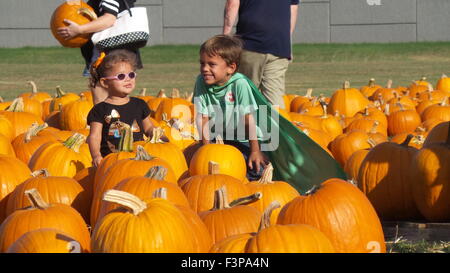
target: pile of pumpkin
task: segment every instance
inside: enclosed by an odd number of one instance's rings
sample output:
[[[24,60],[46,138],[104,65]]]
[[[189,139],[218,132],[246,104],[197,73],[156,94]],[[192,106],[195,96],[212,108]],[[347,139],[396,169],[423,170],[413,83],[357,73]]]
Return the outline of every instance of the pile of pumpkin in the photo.
[[[55,97],[41,91],[31,82],[32,92],[22,93],[14,101],[0,103],[0,252],[269,252],[385,252],[386,248],[380,219],[403,219],[423,216],[431,220],[448,220],[449,182],[448,164],[450,144],[447,135],[450,118],[448,102],[450,91],[449,79],[443,76],[434,91],[425,81],[419,81],[406,88],[375,86],[373,81],[359,90],[350,88],[347,83],[330,97],[312,95],[310,89],[306,96],[285,95],[287,109],[278,111],[326,150],[342,165],[358,187],[347,181],[330,179],[302,195],[285,181],[272,181],[273,166],[268,165],[260,181],[248,181],[245,177],[246,165],[241,153],[234,147],[221,143],[199,146],[193,118],[195,111],[189,95],[182,97],[176,89],[168,97],[162,89],[157,96],[146,96],[145,90],[137,96],[146,101],[152,111],[152,121],[156,128],[152,138],[134,142],[130,128],[124,128],[120,148],[104,159],[98,168],[93,168],[88,147],[85,142],[87,134],[86,117],[93,105],[90,92],[66,93],[58,86]],[[163,134],[169,138],[170,142],[160,140]],[[407,177],[414,170],[414,177]]]

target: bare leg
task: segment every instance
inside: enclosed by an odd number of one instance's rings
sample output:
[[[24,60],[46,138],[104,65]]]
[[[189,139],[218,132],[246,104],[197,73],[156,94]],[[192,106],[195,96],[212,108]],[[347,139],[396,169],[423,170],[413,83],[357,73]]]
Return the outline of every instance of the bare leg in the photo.
[[[93,101],[94,105],[104,101],[108,96],[108,91],[99,85],[98,84],[95,88],[91,88],[92,93],[93,97]]]

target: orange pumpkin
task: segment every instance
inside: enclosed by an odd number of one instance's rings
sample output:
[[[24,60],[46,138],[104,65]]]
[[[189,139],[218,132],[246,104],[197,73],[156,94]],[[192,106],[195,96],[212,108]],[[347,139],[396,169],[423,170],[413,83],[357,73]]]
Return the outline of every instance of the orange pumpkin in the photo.
[[[73,177],[79,171],[92,165],[92,161],[90,158],[80,151],[80,146],[84,143],[86,138],[82,134],[75,133],[64,142],[48,142],[39,147],[30,159],[29,164],[30,169],[34,171],[45,168],[53,175],[58,176],[62,176]]]
[[[380,85],[376,85],[375,83],[375,79],[371,78],[369,81],[368,85],[364,86],[360,88],[361,93],[367,98],[370,98],[377,89],[382,88]]]
[[[81,247],[79,242],[72,238],[73,236],[69,235],[64,232],[54,228],[39,228],[41,229],[32,230],[27,232],[20,237],[8,248],[7,253],[82,253]]]
[[[88,100],[82,95],[80,99],[76,101],[71,102],[63,106],[61,109],[59,121],[60,128],[64,130],[74,131],[86,128],[87,124],[87,117],[89,113],[93,106],[93,103]]]
[[[386,250],[383,231],[380,220],[371,204],[364,194],[356,187],[346,181],[339,179],[329,179],[313,189],[305,196],[298,197],[283,207],[279,215],[277,223],[282,225],[297,224],[303,224],[315,227],[325,234],[332,244],[336,252],[343,253],[365,253],[369,252],[384,253]]]
[[[367,196],[380,216],[386,220],[393,220],[414,219],[419,217],[419,214],[414,203],[412,192],[412,182],[408,176],[410,169],[411,160],[418,150],[415,148],[408,146],[412,136],[411,134],[402,144],[387,142],[382,143],[372,148],[363,161],[359,170],[358,177],[358,186]]]
[[[439,79],[437,83],[436,88],[438,90],[449,92],[450,92],[450,78],[443,74],[440,79]]]
[[[13,128],[14,133],[14,137],[26,132],[30,126],[34,123],[42,124],[44,123],[40,116],[35,115],[24,111],[24,105],[23,98],[16,98],[12,103],[5,111],[0,111],[0,115],[2,115],[9,120]]]
[[[11,123],[6,117],[1,114],[0,115],[0,131],[2,135],[3,135],[9,139],[9,141],[12,141],[14,139],[15,135],[15,131],[12,124]]]
[[[358,112],[362,110],[369,105],[369,101],[361,93],[358,89],[350,88],[350,84],[347,80],[344,84],[343,88],[338,90],[334,92],[331,98],[330,102],[328,106],[328,113],[334,115],[338,111],[342,115],[346,117],[352,117]]]
[[[72,238],[79,242],[82,252],[90,252],[90,235],[87,226],[82,217],[77,211],[68,205],[57,203],[49,204],[43,200],[37,189],[31,189],[25,193],[30,200],[32,206],[27,208],[18,210],[11,214],[0,226],[0,251],[4,252],[16,241],[24,234],[29,231],[44,228],[54,228],[66,233]]]
[[[390,136],[392,136],[403,133],[412,133],[422,122],[419,114],[413,109],[406,109],[400,104],[401,110],[392,113],[388,115],[388,132]]]
[[[448,122],[441,122],[432,129],[427,136],[423,145],[425,147],[427,147],[432,144],[441,142],[445,142],[449,135],[450,121],[446,121]]]
[[[345,163],[350,157],[356,151],[370,148],[369,140],[370,138],[366,132],[360,131],[351,131],[353,132],[346,133],[339,136],[330,143],[330,149],[334,157],[341,165],[341,166],[345,166]]]
[[[118,203],[121,207],[107,214],[95,228],[92,237],[92,251],[104,253],[182,253],[199,252],[198,242],[200,241],[198,230],[192,226],[186,215],[171,202],[162,198],[158,198],[147,200],[143,200],[131,194],[122,191],[110,190],[104,194],[103,200],[107,202],[113,202]]]
[[[92,7],[91,7],[83,1],[66,1],[57,7],[54,11],[50,20],[50,26],[53,36],[65,47],[77,48],[82,46],[89,41],[90,36],[87,34],[80,35],[68,40],[62,37],[57,34],[57,29],[61,27],[65,27],[64,19],[70,20],[80,25],[88,23],[91,21],[96,19],[97,17]]]
[[[16,157],[16,155],[13,147],[11,144],[9,139],[0,133],[0,155],[6,155],[12,157]]]

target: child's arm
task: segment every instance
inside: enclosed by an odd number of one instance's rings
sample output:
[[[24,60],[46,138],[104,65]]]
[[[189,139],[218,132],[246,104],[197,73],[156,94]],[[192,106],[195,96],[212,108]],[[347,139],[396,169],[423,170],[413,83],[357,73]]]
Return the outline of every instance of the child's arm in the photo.
[[[102,130],[103,124],[98,122],[91,122],[90,125],[90,131],[89,135],[87,139],[87,143],[88,143],[91,155],[93,161],[93,165],[97,168],[103,158],[100,152],[101,141],[102,135]]]
[[[148,117],[142,120],[143,130],[146,136],[148,137],[152,137],[153,133],[153,130],[155,127],[150,120],[150,118]]]
[[[201,144],[208,144],[210,143],[209,126],[209,118],[207,115],[199,114],[198,114],[196,118],[197,128],[199,132]]]
[[[250,151],[250,155],[248,159],[248,167],[253,170],[255,166],[256,167],[256,171],[259,173],[261,164],[265,165],[267,163],[267,159],[265,155],[260,151],[259,143],[257,138],[256,129],[256,124],[254,118],[252,114],[248,114],[246,115],[245,116],[245,123],[247,135],[249,136]]]

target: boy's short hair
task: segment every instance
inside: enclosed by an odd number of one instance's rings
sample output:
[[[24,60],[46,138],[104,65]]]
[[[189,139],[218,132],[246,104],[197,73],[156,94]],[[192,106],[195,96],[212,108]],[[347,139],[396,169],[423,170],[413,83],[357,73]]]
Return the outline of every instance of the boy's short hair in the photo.
[[[242,40],[236,36],[224,35],[216,35],[206,41],[201,45],[200,50],[200,54],[204,53],[208,55],[208,56],[212,56],[217,55],[224,59],[228,66],[232,64],[232,63],[236,63],[237,67],[239,67],[240,57],[242,51],[243,45]]]

